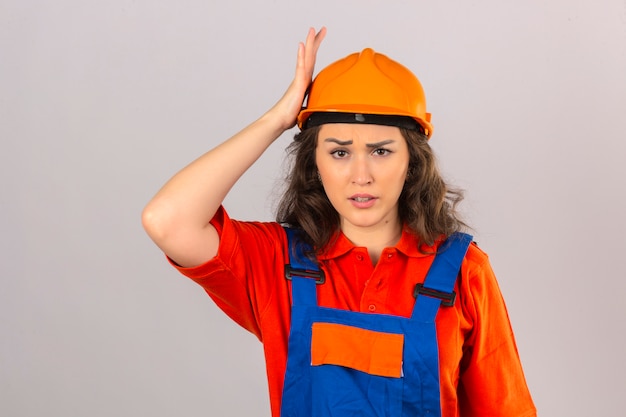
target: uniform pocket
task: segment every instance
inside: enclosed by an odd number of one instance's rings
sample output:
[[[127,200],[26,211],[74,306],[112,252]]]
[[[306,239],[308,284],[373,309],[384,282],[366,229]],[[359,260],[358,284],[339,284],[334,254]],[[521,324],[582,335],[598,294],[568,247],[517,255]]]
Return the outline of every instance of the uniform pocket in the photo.
[[[313,366],[328,365],[336,365],[351,368],[372,375],[395,378],[402,378],[402,366],[404,335],[374,331],[335,323],[314,322],[312,326],[311,361]]]

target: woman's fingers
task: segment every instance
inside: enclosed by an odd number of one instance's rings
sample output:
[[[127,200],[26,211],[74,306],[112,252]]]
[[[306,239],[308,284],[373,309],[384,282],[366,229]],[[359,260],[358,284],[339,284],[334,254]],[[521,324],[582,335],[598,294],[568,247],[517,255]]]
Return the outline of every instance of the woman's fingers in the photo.
[[[317,52],[326,34],[326,28],[322,27],[317,33],[314,28],[310,28],[307,35],[306,41],[304,45],[304,65],[306,69],[307,75],[312,76],[315,64]]]
[[[317,33],[314,28],[310,28],[307,34],[305,41],[298,44],[296,69],[294,78],[282,97],[271,110],[273,114],[278,114],[282,121],[285,129],[292,127],[295,123],[297,115],[300,111],[303,103],[306,91],[311,83],[318,49],[326,34],[326,28],[322,27]]]
[[[295,78],[293,83],[301,93],[303,95],[311,82],[314,70],[317,52],[326,34],[326,28],[322,27],[317,33],[313,27],[309,29],[305,42],[300,42],[298,48],[298,52]]]

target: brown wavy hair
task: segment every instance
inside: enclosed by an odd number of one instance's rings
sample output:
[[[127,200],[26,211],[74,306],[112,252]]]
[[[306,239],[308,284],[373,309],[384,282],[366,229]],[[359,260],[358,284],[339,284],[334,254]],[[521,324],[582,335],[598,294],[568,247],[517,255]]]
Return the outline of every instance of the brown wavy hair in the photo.
[[[425,135],[419,131],[399,128],[408,145],[409,153],[408,175],[399,199],[399,219],[418,240],[418,247],[430,246],[439,238],[448,236],[467,227],[460,218],[456,209],[458,204],[463,198],[463,190],[449,187],[442,178],[437,165],[435,156]],[[315,154],[320,126],[315,126],[304,130],[297,134],[287,150],[292,157],[292,164],[286,179],[287,188],[278,206],[276,218],[278,222],[300,229],[302,233],[302,239],[318,251],[326,245],[340,225],[339,215],[329,200],[318,177]]]

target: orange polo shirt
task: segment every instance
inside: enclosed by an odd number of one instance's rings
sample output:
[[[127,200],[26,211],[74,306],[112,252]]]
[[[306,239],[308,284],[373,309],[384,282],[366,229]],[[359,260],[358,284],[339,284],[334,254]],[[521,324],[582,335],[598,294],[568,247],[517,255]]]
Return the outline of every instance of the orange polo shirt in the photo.
[[[536,411],[526,384],[505,305],[486,254],[471,244],[455,287],[457,301],[453,307],[441,307],[436,318],[439,352],[441,404],[443,417],[483,417],[488,416],[527,417],[536,416]],[[232,220],[221,207],[212,221],[220,236],[220,246],[216,257],[197,267],[183,268],[172,264],[182,273],[202,286],[219,307],[237,323],[257,336],[264,346],[272,416],[279,417],[283,385],[286,368],[288,339],[290,326],[291,284],[284,276],[284,265],[288,263],[286,234],[278,223],[244,222]],[[410,317],[415,300],[412,292],[416,284],[423,282],[434,257],[420,252],[412,235],[405,231],[396,246],[384,249],[376,266],[372,265],[366,248],[354,246],[343,234],[318,260],[327,277],[325,284],[317,286],[318,301],[321,306],[375,314],[387,314]]]

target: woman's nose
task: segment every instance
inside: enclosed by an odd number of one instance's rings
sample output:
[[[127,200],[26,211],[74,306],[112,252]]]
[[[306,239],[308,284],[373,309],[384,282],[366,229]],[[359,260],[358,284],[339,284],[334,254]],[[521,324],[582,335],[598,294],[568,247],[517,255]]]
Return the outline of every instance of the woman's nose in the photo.
[[[353,160],[352,182],[357,185],[366,185],[372,183],[373,181],[368,161],[365,157],[358,157]]]

